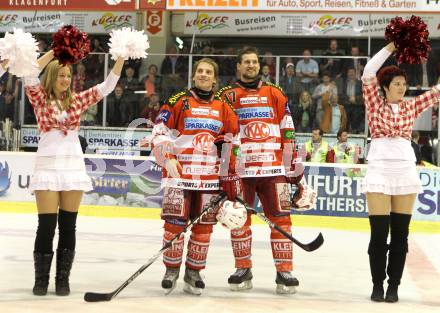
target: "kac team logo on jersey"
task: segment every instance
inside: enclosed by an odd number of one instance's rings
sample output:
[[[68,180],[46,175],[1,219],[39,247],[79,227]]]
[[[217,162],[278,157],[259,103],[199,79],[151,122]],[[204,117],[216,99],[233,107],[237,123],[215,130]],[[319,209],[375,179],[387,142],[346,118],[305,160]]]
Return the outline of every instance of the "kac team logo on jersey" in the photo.
[[[5,160],[4,166],[0,161],[0,196],[2,196],[6,193],[10,186],[11,182],[11,173],[10,173],[8,164]]]
[[[202,152],[210,152],[214,145],[214,143],[215,137],[208,133],[201,133],[196,135],[193,139],[192,144],[194,148],[195,149]]]
[[[263,122],[257,121],[256,122],[252,122],[246,125],[244,129],[244,133],[246,137],[251,139],[258,140],[263,140],[269,137],[270,135],[270,128],[268,124]]]

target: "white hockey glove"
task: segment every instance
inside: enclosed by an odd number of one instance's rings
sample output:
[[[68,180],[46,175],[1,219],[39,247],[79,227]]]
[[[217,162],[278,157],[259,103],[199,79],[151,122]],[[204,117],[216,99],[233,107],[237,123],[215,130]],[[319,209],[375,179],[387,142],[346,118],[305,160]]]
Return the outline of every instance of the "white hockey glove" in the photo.
[[[227,200],[222,203],[216,217],[217,221],[221,223],[225,227],[229,229],[237,229],[243,227],[246,222],[247,218],[247,211],[244,205],[238,202],[234,202]]]
[[[297,189],[294,193],[293,192],[292,199],[293,209],[299,211],[305,211],[313,209],[316,205],[317,198],[317,194],[315,190],[310,186],[306,184],[299,183],[296,185]]]

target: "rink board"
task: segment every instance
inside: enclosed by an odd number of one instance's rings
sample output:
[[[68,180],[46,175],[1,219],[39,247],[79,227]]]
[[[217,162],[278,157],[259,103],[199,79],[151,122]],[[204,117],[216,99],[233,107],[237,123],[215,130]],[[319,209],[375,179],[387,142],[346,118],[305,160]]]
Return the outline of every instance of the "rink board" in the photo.
[[[86,165],[88,173],[92,178],[94,189],[84,195],[81,214],[90,216],[144,218],[152,219],[159,218],[160,208],[162,200],[162,190],[160,186],[161,176],[161,168],[154,163],[152,158],[127,157],[123,158],[95,155],[89,155],[86,159]],[[308,164],[305,170],[305,178],[309,184],[313,185],[319,194],[316,208],[306,212],[292,212],[292,218],[295,222],[305,226],[310,225],[318,225],[341,228],[367,229],[366,219],[368,212],[366,204],[365,195],[361,193],[360,184],[366,169],[365,165],[347,166],[339,164]],[[0,212],[35,212],[34,196],[29,192],[28,187],[33,170],[35,153],[22,153],[0,152]],[[413,220],[421,222],[420,229],[427,228],[429,232],[440,232],[440,169],[418,168],[424,191],[418,195],[414,209]],[[261,210],[257,201],[256,208]]]

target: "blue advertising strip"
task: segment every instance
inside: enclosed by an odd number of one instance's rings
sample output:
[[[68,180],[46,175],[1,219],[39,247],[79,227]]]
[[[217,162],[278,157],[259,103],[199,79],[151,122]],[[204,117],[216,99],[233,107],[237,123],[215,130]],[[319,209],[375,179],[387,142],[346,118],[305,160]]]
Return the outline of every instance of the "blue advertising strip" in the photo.
[[[414,218],[418,220],[440,221],[440,170],[437,170],[421,168],[419,171],[420,178],[422,183],[423,192],[418,195],[417,198],[413,213]]]
[[[163,189],[161,189],[162,169],[150,158],[140,159],[102,157],[95,155],[85,158],[87,171],[92,179],[94,189],[83,196],[83,204],[128,207],[160,208],[162,204]],[[365,196],[361,191],[361,183],[366,171],[366,165],[348,167],[338,164],[327,164],[319,165],[306,163],[304,179],[317,190],[318,196],[316,208],[303,212],[291,211],[295,215],[329,216],[340,217],[358,217],[365,218],[368,214]],[[2,152],[0,156],[0,201],[34,202],[35,198],[28,189],[34,167],[35,153],[24,153]],[[416,196],[413,213],[413,219],[420,221],[440,222],[440,169],[419,167],[418,171],[422,185],[422,192]],[[261,210],[260,203],[256,201],[255,205],[257,209]]]
[[[118,203],[123,206],[161,207],[163,191],[161,189],[162,169],[157,164],[150,160],[108,159],[86,158],[85,161],[88,174],[92,178],[93,190],[87,193],[88,200],[88,204],[114,205],[114,202],[108,197],[119,198]],[[94,193],[97,197],[91,197]]]
[[[304,175],[307,183],[313,186],[317,192],[317,204],[316,209],[304,212],[310,215],[331,216],[360,217],[366,217],[368,213],[366,202],[365,194],[361,193],[361,180],[365,173],[365,168],[347,168],[306,166]]]
[[[365,196],[361,191],[361,183],[366,171],[366,166],[357,166],[352,168],[348,168],[327,166],[312,166],[306,165],[305,170],[304,177],[307,183],[315,188],[318,195],[316,208],[308,211],[300,212],[292,210],[292,214],[299,215],[331,216],[346,217],[368,217],[368,209]],[[419,167],[418,170],[422,184],[423,191],[417,196],[413,212],[413,219],[421,221],[435,221],[440,222],[440,170]],[[261,203],[256,200],[255,207],[258,211],[262,211]]]

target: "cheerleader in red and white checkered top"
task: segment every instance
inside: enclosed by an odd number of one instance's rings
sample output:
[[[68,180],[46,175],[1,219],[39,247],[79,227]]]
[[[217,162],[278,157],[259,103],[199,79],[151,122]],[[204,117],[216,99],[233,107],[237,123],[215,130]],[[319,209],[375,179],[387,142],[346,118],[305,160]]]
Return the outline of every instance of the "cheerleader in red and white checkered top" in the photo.
[[[116,62],[111,72],[104,82],[82,92],[76,94],[71,91],[72,70],[70,66],[63,66],[56,60],[52,60],[54,56],[52,49],[38,60],[39,70],[46,68],[41,81],[36,77],[25,77],[25,90],[35,113],[40,133],[34,173],[31,180],[30,189],[35,192],[38,214],[38,225],[34,249],[35,281],[33,291],[34,295],[46,295],[48,286],[50,268],[53,255],[52,244],[56,226],[58,220],[59,238],[57,251],[56,286],[56,295],[66,295],[70,294],[69,278],[74,256],[76,219],[83,192],[92,189],[91,179],[86,172],[83,154],[78,136],[81,115],[89,106],[94,105],[113,90],[119,78],[124,61],[120,57]]]
[[[440,100],[440,86],[438,85],[421,95],[409,100],[403,100],[407,87],[407,77],[405,72],[396,66],[389,66],[382,68],[376,76],[377,71],[385,61],[395,50],[394,44],[390,43],[373,57],[365,67],[363,77],[363,93],[368,114],[369,127],[372,138],[368,156],[368,167],[363,186],[367,199],[371,232],[371,236],[368,250],[373,284],[372,301],[378,301],[397,302],[398,298],[397,290],[403,273],[408,245],[407,239],[413,206],[416,196],[421,190],[421,183],[415,165],[415,157],[411,144],[411,134],[415,119],[425,110]],[[388,273],[388,287],[385,298],[382,284]],[[391,228],[391,240],[388,246],[387,239]],[[389,249],[388,264],[387,266],[387,253]],[[380,88],[384,96],[379,93]]]

